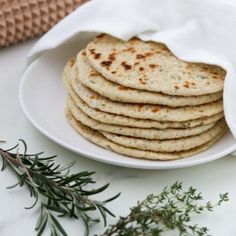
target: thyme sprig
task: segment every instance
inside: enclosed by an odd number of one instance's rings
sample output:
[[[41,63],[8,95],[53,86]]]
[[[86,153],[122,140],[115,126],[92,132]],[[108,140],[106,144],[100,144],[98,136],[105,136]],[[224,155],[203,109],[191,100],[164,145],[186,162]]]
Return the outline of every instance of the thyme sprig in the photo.
[[[224,202],[229,201],[228,193],[220,194],[219,199],[215,204],[208,202],[202,205],[203,198],[201,193],[197,192],[197,190],[191,187],[186,191],[184,191],[181,182],[177,182],[169,187],[165,187],[161,193],[157,195],[149,194],[144,201],[138,202],[136,206],[131,209],[129,214],[125,217],[121,217],[116,224],[110,226],[102,235],[105,236],[158,236],[163,235],[164,232],[170,231],[176,235],[184,236],[191,235],[204,236],[208,235],[208,228],[199,226],[190,222],[193,214],[200,214],[206,211],[213,211],[214,207],[219,206]]]
[[[93,178],[94,172],[85,171],[74,174],[70,174],[70,169],[74,163],[71,163],[65,166],[55,164],[54,160],[56,156],[42,157],[43,152],[34,154],[27,154],[27,145],[22,139],[19,143],[23,144],[23,152],[19,154],[19,144],[10,149],[6,150],[0,149],[0,155],[2,159],[2,167],[1,171],[5,170],[7,167],[11,169],[18,178],[18,182],[7,188],[13,188],[19,186],[27,186],[31,197],[35,198],[35,202],[30,206],[25,209],[30,209],[40,202],[40,214],[35,228],[38,236],[42,235],[47,230],[45,229],[50,228],[51,236],[66,236],[67,234],[59,222],[57,216],[62,217],[68,217],[82,220],[85,226],[85,234],[88,235],[90,227],[92,224],[100,222],[100,218],[102,218],[105,226],[106,224],[107,215],[114,216],[114,215],[106,206],[107,203],[117,198],[119,194],[103,201],[92,200],[90,197],[106,190],[109,184],[103,186],[98,188],[91,189],[91,186],[96,183]],[[94,218],[90,216],[92,212],[99,212],[101,217]]]

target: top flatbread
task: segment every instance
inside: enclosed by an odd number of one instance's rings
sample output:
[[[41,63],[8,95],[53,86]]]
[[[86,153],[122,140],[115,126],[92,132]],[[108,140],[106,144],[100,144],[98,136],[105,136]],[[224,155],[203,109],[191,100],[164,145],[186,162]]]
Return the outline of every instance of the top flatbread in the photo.
[[[173,107],[176,107],[192,105],[199,105],[219,100],[222,96],[222,92],[215,93],[199,96],[173,96],[162,94],[162,93],[146,91],[128,88],[112,82],[104,78],[101,74],[97,73],[95,69],[89,64],[85,51],[81,51],[78,55],[77,60],[77,72],[78,74],[77,79],[84,85],[95,91],[101,95],[115,101],[133,103],[139,103],[154,104],[165,105]]]
[[[223,90],[224,79],[226,74],[226,71],[217,66],[209,65],[198,63],[189,63],[178,59],[169,51],[165,45],[159,43],[149,42],[144,42],[136,38],[131,39],[127,42],[114,38],[108,35],[103,34],[98,36],[91,42],[87,46],[86,51],[90,64],[101,74],[107,79],[126,87],[156,92],[161,92],[165,94],[183,96],[194,96],[215,93]]]
[[[195,127],[201,125],[206,125],[214,122],[214,123],[220,119],[224,116],[223,112],[218,113],[214,115],[200,118],[198,119],[190,120],[183,122],[178,122],[158,121],[147,119],[138,119],[120,115],[104,112],[90,107],[78,96],[74,90],[71,85],[71,80],[76,77],[75,69],[76,65],[75,62],[75,58],[68,61],[63,71],[63,77],[64,83],[68,92],[75,102],[78,107],[86,114],[90,117],[94,119],[103,123],[132,127],[149,128],[165,129],[168,128],[188,128]]]

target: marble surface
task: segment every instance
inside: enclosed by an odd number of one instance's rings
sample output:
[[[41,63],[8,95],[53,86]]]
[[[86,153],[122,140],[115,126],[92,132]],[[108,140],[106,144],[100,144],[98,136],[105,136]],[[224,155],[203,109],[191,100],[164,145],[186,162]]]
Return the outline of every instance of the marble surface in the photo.
[[[48,154],[58,154],[57,162],[62,163],[66,163],[75,160],[77,165],[73,168],[74,171],[87,170],[96,171],[95,177],[98,186],[110,182],[110,188],[98,198],[103,198],[111,196],[119,192],[123,194],[115,201],[109,204],[109,208],[117,215],[126,215],[129,211],[129,207],[133,206],[138,200],[143,200],[148,193],[158,193],[164,186],[169,185],[177,181],[183,181],[185,187],[193,186],[202,191],[206,200],[216,200],[219,193],[229,192],[230,197],[230,201],[214,211],[213,213],[207,213],[200,216],[194,217],[194,222],[203,224],[209,227],[211,235],[220,236],[236,236],[236,230],[235,222],[236,214],[236,157],[228,156],[213,162],[204,165],[188,168],[173,170],[161,170],[156,171],[144,170],[139,170],[117,167],[104,164],[81,157],[59,146],[45,137],[34,128],[28,121],[21,110],[18,98],[18,90],[19,82],[25,67],[25,59],[27,53],[36,40],[32,40],[4,49],[0,49],[0,105],[1,109],[0,122],[0,139],[7,140],[6,144],[0,144],[2,148],[11,146],[15,144],[19,138],[25,139],[29,146],[29,151],[36,152],[44,150]],[[9,171],[0,172],[0,236],[17,236],[22,235],[27,236],[36,235],[34,229],[38,214],[38,209],[26,210],[23,208],[30,205],[33,201],[23,187],[11,190],[7,190],[6,187],[16,182],[15,176]],[[83,226],[79,221],[62,219],[62,222],[69,236],[79,235],[83,235]],[[91,234],[104,232],[102,225],[97,225],[92,229]],[[109,218],[109,223],[113,223],[115,219]]]

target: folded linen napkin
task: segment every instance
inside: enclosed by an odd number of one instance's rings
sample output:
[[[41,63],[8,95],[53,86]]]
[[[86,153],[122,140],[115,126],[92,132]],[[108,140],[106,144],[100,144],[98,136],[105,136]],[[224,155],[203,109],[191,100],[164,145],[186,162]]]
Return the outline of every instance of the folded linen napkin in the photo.
[[[224,107],[226,119],[232,133],[236,137],[236,34],[236,3],[231,0],[184,0],[180,1],[172,0],[100,0],[94,0],[85,4],[63,20],[41,38],[32,49],[28,56],[28,63],[31,62],[45,51],[54,49],[65,43],[86,38],[91,38],[95,34],[101,32],[107,33],[121,39],[126,40],[136,36],[143,40],[150,40],[165,43],[174,54],[179,58],[183,60],[195,62],[203,62],[222,66],[227,72],[224,91]]]

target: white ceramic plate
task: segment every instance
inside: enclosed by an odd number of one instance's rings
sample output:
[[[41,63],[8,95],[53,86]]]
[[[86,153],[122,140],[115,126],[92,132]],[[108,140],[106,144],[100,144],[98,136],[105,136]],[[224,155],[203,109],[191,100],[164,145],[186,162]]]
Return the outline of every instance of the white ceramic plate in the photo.
[[[83,156],[99,161],[115,165],[135,168],[150,169],[164,169],[177,168],[197,165],[212,161],[224,156],[235,150],[236,150],[236,142],[235,140],[229,131],[215,144],[211,148],[204,152],[185,159],[170,161],[154,161],[142,160],[123,156],[99,147],[85,139],[76,132],[71,127],[67,122],[64,116],[64,109],[66,101],[66,93],[61,78],[62,70],[68,58],[75,54],[82,45],[71,44],[46,53],[31,64],[25,72],[21,81],[20,88],[20,100],[23,110],[30,121],[38,130],[57,143]]]

